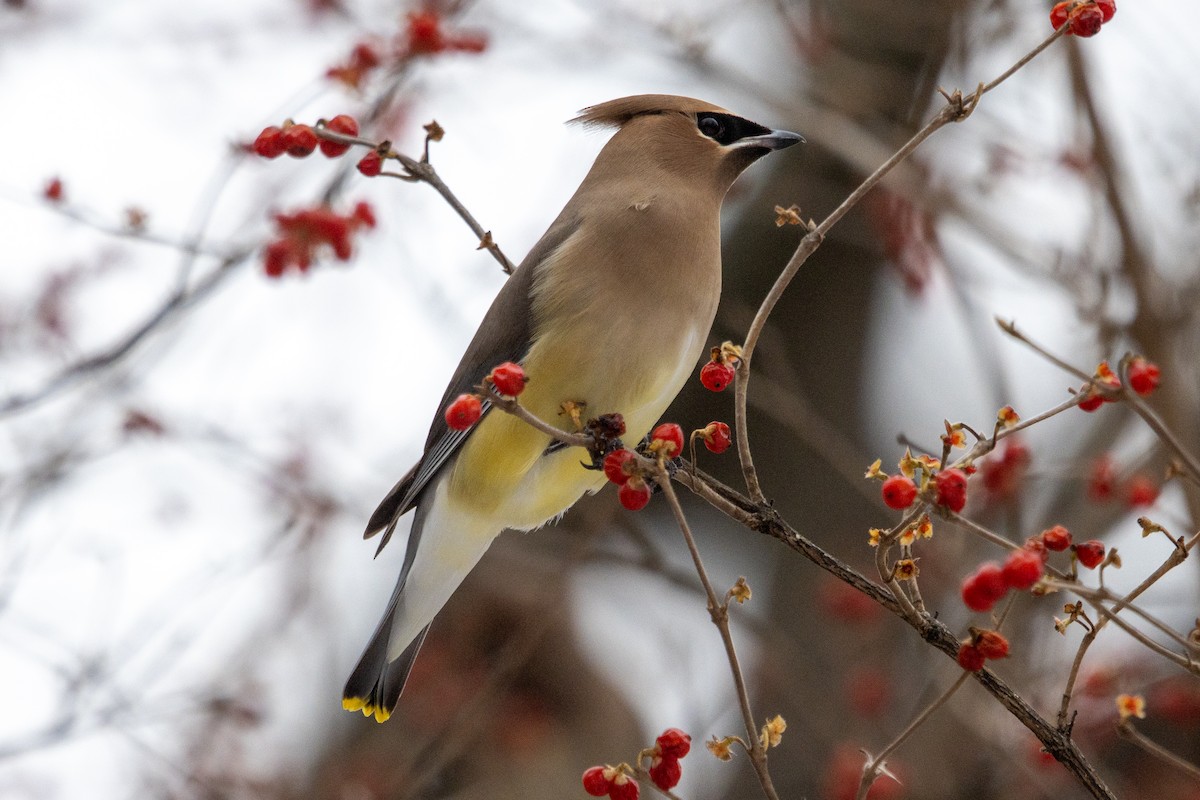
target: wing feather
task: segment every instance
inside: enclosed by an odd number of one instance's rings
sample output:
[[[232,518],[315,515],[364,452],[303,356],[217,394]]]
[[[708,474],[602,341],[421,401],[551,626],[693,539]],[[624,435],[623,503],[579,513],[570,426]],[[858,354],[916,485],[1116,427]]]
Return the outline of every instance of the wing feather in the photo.
[[[421,459],[391,490],[371,516],[364,533],[364,539],[385,531],[376,554],[382,550],[393,534],[400,518],[415,506],[430,481],[454,455],[473,430],[455,431],[449,428],[441,411],[457,395],[470,391],[481,382],[494,366],[507,361],[521,362],[531,347],[534,328],[531,298],[533,283],[540,266],[578,230],[578,219],[564,212],[536,244],[501,289],[467,349],[443,395],[427,437],[425,451]],[[482,414],[487,414],[492,406],[485,401]]]

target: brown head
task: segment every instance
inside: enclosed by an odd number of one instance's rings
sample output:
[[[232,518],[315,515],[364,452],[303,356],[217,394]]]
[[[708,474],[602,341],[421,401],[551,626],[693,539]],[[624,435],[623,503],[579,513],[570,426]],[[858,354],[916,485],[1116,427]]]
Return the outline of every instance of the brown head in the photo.
[[[638,95],[618,99],[586,108],[572,121],[594,127],[617,127],[617,131],[597,160],[595,167],[609,170],[642,172],[648,167],[657,167],[723,196],[737,176],[752,163],[770,152],[804,141],[802,136],[791,132],[771,129],[733,114],[723,108],[692,98],[669,95]]]

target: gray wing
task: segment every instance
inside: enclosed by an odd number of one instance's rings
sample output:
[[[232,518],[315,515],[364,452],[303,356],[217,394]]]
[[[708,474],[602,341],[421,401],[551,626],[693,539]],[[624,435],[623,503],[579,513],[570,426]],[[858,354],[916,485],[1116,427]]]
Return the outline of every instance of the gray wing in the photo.
[[[388,543],[400,518],[414,507],[426,486],[463,443],[474,428],[467,431],[452,431],[446,423],[442,411],[453,398],[474,388],[497,365],[506,361],[521,362],[528,352],[533,334],[533,325],[530,296],[537,270],[541,264],[578,229],[577,218],[564,212],[534,246],[501,289],[485,316],[443,395],[427,437],[425,451],[421,459],[392,489],[379,505],[367,523],[364,539],[385,531],[376,554]],[[483,411],[486,416],[491,406],[485,401]],[[417,548],[409,546],[410,553]]]

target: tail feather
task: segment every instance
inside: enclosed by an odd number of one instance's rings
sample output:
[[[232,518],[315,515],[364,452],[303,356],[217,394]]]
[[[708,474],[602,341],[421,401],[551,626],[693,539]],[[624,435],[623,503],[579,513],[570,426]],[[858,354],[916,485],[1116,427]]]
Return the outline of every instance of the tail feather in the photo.
[[[387,720],[395,708],[412,668],[419,650],[429,630],[428,624],[398,658],[389,662],[387,658],[389,637],[392,626],[393,609],[381,622],[346,684],[343,695],[343,707],[350,711],[359,711],[381,723]]]
[[[403,564],[386,610],[344,688],[343,707],[385,722],[394,709],[432,620],[485,552],[498,531],[493,531],[491,522],[454,508],[446,499],[444,481],[438,480],[426,488],[416,506]]]

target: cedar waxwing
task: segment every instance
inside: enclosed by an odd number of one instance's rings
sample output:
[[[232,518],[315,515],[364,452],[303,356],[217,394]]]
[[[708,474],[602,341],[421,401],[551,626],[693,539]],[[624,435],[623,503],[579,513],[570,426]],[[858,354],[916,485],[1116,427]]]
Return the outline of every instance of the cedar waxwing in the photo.
[[[572,198],[500,290],[446,389],[441,406],[477,386],[493,367],[507,361],[520,362],[530,379],[519,402],[537,417],[575,432],[560,410],[564,400],[585,403],[588,414],[622,413],[628,442],[640,442],[687,381],[705,351],[721,288],[720,209],[728,188],[744,169],[767,153],[804,140],[796,133],[772,130],[693,98],[641,94],[586,108],[573,122],[618,128]],[[574,448],[551,447],[551,438],[510,414],[486,411],[470,431],[452,431],[440,412],[431,426],[422,459],[386,496],[368,522],[365,538],[384,530],[381,550],[406,512],[415,509],[403,565],[387,609],[345,687],[343,706],[383,721],[390,717],[433,618],[503,529],[532,530],[561,515],[586,492],[597,492],[606,481],[602,471],[584,469]]]

